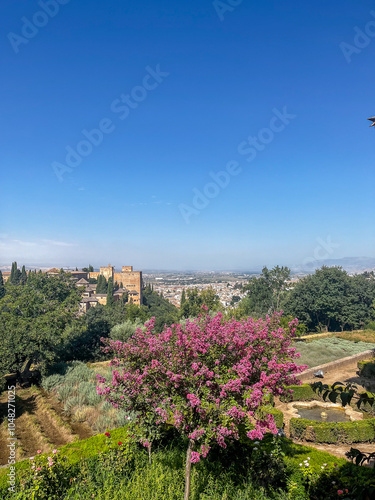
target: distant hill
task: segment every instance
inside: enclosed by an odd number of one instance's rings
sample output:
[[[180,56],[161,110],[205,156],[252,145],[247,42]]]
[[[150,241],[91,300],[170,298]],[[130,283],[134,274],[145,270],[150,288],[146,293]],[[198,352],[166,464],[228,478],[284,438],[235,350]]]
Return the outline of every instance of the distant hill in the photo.
[[[348,272],[352,273],[375,270],[375,258],[369,257],[346,257],[339,259],[326,259],[318,260],[313,263],[304,267],[302,266],[293,267],[292,270],[294,272],[307,272],[305,273],[313,272],[323,266],[340,266]]]

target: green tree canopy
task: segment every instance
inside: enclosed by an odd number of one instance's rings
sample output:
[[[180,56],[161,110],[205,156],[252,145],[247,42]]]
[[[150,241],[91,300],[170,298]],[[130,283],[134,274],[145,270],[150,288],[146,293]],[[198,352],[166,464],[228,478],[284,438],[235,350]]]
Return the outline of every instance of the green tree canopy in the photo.
[[[202,311],[202,306],[206,306],[208,311],[213,312],[218,311],[220,307],[220,303],[219,298],[214,289],[210,287],[201,291],[196,288],[190,289],[187,290],[187,298],[182,304],[181,302],[180,315],[183,318],[188,318],[197,317],[201,315]]]
[[[375,298],[375,280],[373,276],[360,275],[350,276],[340,267],[323,267],[313,274],[299,281],[291,292],[285,305],[285,310],[305,323],[310,330],[322,330],[333,331],[360,328],[373,317],[372,304]]]
[[[146,309],[148,318],[155,317],[155,330],[161,332],[164,328],[164,324],[169,326],[174,323],[178,321],[178,310],[176,306],[175,306],[161,295],[152,290],[151,286],[147,286],[143,292],[143,303]]]
[[[283,300],[285,298],[287,289],[287,282],[290,278],[290,268],[277,266],[270,270],[265,266],[262,270],[261,276],[249,279],[249,283],[242,288],[248,293],[240,305],[239,310],[243,316],[247,316],[251,315],[260,316],[269,315],[276,311],[280,311]]]
[[[14,370],[20,370],[24,364],[39,363],[42,368],[55,359],[59,346],[63,341],[63,335],[65,328],[76,321],[80,297],[76,288],[66,273],[56,276],[48,276],[44,274],[31,274],[24,286],[20,286],[9,284],[6,295],[0,300],[0,370],[2,374]]]

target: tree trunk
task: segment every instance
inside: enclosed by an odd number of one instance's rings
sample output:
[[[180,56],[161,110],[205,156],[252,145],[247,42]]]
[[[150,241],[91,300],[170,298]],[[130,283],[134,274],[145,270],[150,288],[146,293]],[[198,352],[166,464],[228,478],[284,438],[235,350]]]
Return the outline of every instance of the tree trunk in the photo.
[[[29,373],[31,365],[33,360],[31,359],[29,359],[26,364],[26,365],[23,370],[22,373],[22,375],[27,374]]]
[[[187,450],[186,458],[185,479],[185,487],[184,500],[189,500],[190,492],[191,470],[191,455],[193,447],[194,442],[193,440],[189,440],[189,444]]]

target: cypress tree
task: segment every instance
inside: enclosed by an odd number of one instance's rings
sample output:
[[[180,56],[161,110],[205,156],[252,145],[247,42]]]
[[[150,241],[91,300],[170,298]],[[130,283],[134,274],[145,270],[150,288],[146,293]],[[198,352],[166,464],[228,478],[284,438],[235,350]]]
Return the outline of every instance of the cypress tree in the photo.
[[[97,283],[96,292],[97,294],[101,293],[101,289],[102,277],[100,274],[97,279]]]
[[[97,284],[96,293],[99,294],[106,294],[107,292],[107,282],[104,276],[100,275],[99,275],[97,280]]]
[[[180,306],[182,306],[186,301],[186,297],[185,290],[183,290],[182,293],[180,302]]]
[[[22,267],[22,268],[20,280],[20,283],[23,285],[25,285],[27,280],[27,275],[24,264]]]
[[[15,274],[15,284],[20,284],[21,275],[21,271],[18,269],[16,269]]]
[[[15,268],[16,262],[13,262],[12,264],[10,276],[9,280],[11,284],[14,284],[15,274]]]
[[[4,298],[5,292],[5,288],[3,278],[2,272],[0,270],[0,300],[3,296]]]
[[[16,261],[12,263],[12,266],[10,278],[10,282],[15,285],[17,285],[20,283],[21,273],[18,268],[17,266],[17,262]]]
[[[113,286],[113,279],[111,278],[109,278],[108,282],[107,297],[107,301],[106,305],[110,307],[114,305]]]

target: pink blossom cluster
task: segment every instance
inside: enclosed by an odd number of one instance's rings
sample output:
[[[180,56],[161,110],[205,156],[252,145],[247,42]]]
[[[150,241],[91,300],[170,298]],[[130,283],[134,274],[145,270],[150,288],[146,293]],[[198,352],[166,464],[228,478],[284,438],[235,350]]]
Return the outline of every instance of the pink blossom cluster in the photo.
[[[262,410],[272,395],[287,394],[286,386],[300,383],[296,377],[305,367],[298,366],[293,360],[299,356],[291,345],[297,320],[292,320],[288,332],[279,327],[279,314],[269,318],[257,320],[250,318],[240,321],[232,320],[225,322],[221,313],[213,317],[203,313],[201,317],[193,321],[187,321],[185,326],[178,324],[168,327],[160,334],[154,333],[154,318],[146,323],[146,332],[139,329],[129,341],[124,343],[102,338],[105,345],[104,351],[113,353],[115,357],[112,363],[114,368],[112,381],[98,377],[98,394],[104,395],[114,406],[137,412],[141,421],[152,411],[158,424],[165,423],[176,427],[180,432],[194,440],[200,451],[194,451],[191,460],[196,463],[201,456],[205,456],[214,442],[225,448],[228,442],[239,439],[240,428],[244,428],[249,439],[262,439],[266,432],[277,433],[273,417]]]

